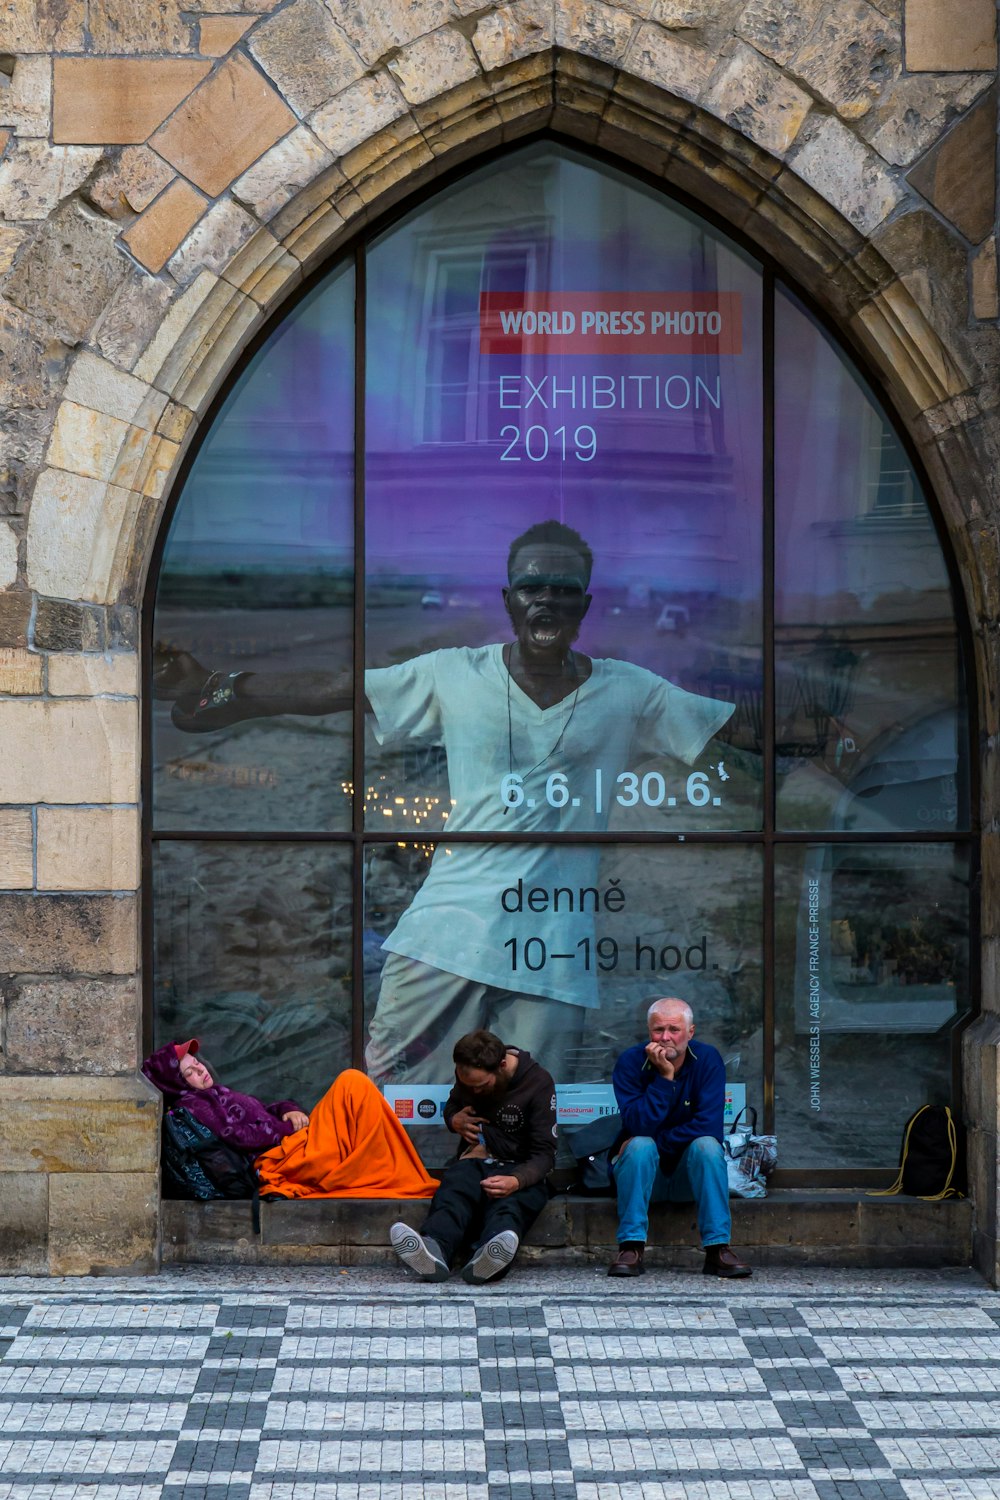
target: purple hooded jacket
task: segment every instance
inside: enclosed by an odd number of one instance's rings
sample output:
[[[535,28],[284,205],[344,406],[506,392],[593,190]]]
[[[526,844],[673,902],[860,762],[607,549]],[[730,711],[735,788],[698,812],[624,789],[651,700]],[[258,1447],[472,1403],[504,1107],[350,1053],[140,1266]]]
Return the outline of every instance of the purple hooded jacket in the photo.
[[[281,1119],[282,1114],[302,1108],[290,1099],[266,1105],[255,1097],[218,1085],[208,1089],[193,1089],[188,1087],[181,1073],[179,1060],[172,1043],[159,1049],[144,1060],[141,1071],[164,1096],[168,1107],[183,1108],[227,1144],[252,1155],[263,1153],[294,1131],[291,1123]]]

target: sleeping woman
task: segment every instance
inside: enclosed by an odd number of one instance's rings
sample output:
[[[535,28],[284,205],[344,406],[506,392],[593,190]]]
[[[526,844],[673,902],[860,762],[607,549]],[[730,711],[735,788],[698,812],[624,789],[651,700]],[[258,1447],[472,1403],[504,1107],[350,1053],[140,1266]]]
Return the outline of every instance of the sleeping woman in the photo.
[[[339,1074],[310,1115],[292,1099],[270,1104],[217,1083],[200,1057],[197,1039],[161,1047],[143,1061],[142,1072],[164,1096],[168,1107],[185,1109],[226,1144],[245,1153],[254,1162],[262,1194],[290,1198],[430,1198],[438,1185],[426,1172],[406,1132],[377,1088],[364,1074],[351,1068]]]

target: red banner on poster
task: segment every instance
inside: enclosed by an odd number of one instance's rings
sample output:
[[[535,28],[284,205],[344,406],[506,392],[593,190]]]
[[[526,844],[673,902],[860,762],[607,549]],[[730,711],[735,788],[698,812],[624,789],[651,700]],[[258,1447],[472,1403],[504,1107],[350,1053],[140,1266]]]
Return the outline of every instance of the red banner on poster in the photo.
[[[658,354],[731,355],[742,352],[741,293],[727,292],[609,293],[575,291],[534,293],[482,293],[480,297],[480,353],[487,355],[563,354],[580,355],[654,355]]]

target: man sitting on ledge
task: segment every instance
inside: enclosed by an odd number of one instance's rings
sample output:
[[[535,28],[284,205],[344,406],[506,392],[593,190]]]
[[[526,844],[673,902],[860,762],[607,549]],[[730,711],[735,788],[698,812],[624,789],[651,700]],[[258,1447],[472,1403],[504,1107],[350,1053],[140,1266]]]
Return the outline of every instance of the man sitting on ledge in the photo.
[[[618,1253],[607,1274],[623,1278],[642,1274],[650,1202],[694,1202],[705,1258],[703,1273],[730,1278],[751,1276],[753,1270],[730,1249],[731,1221],[726,1167],[722,1143],[725,1089],[725,1067],[719,1052],[708,1044],[690,1045],[695,1029],[691,1008],[679,998],[655,999],[647,1014],[650,1042],[630,1047],[619,1058],[613,1071],[613,1086],[625,1129],[611,1161],[618,1202]]]
[[[420,1233],[401,1222],[392,1226],[389,1237],[398,1257],[424,1281],[447,1280],[453,1258],[466,1243],[473,1251],[461,1273],[468,1284],[480,1285],[509,1268],[521,1239],[549,1200],[546,1179],[554,1164],[557,1132],[555,1087],[551,1075],[525,1051],[505,1044],[493,1033],[479,1029],[460,1038],[453,1050],[456,1080],[445,1106],[445,1123],[463,1139],[459,1157],[445,1168]]]

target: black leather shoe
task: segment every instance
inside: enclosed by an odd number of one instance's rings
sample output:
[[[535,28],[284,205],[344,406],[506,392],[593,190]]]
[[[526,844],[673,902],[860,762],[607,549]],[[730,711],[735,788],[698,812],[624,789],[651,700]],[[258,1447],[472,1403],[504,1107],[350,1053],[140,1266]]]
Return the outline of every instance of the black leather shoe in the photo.
[[[644,1247],[621,1246],[618,1251],[616,1257],[609,1267],[607,1274],[614,1277],[633,1277],[643,1274],[644,1268],[643,1259]]]
[[[741,1261],[729,1245],[714,1245],[706,1248],[705,1261],[703,1267],[703,1274],[735,1279],[749,1277],[753,1275],[752,1266]]]

